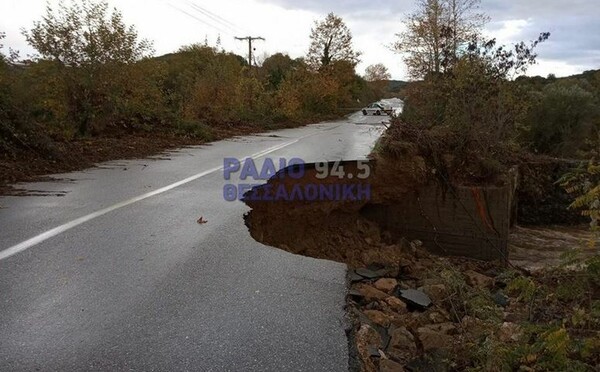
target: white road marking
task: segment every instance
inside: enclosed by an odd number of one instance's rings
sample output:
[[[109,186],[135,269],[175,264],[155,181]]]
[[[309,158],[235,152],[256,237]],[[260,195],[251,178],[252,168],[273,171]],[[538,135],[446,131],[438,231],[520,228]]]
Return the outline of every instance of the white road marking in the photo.
[[[24,251],[42,242],[84,223],[111,212],[143,200],[166,192],[210,174],[225,169],[221,166],[210,169],[169,185],[145,194],[143,194],[79,218],[45,232],[0,252],[0,260],[2,260]],[[312,134],[275,146],[249,156],[251,158],[259,158],[268,154],[292,145],[305,138],[316,134]]]

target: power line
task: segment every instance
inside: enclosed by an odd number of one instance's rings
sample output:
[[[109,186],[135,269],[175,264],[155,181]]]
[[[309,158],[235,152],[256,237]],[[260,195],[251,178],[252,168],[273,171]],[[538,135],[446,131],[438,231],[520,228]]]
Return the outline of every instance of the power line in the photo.
[[[233,31],[243,31],[243,29],[237,26],[237,25],[199,5],[193,1],[187,1],[187,5],[193,10],[201,14],[205,17],[221,26]],[[230,31],[229,31],[210,23],[205,19],[200,18],[197,16],[168,2],[168,5],[176,10],[197,21],[222,33],[234,36]],[[259,40],[265,41],[264,37],[256,37],[248,36],[246,37],[234,37],[235,39],[245,41],[243,40],[248,40],[248,62],[249,66],[253,66],[253,54],[252,41]]]
[[[232,28],[232,27],[212,16],[200,9],[194,4],[190,3],[191,8],[195,11],[202,14],[203,15],[222,26],[227,28],[233,31],[237,31],[236,30]]]
[[[238,27],[235,24],[222,17],[215,13],[210,11],[210,10],[203,8],[199,6],[198,6],[208,13],[212,15],[226,23],[234,27]]]
[[[247,40],[248,42],[249,50],[248,59],[248,63],[251,68],[252,64],[252,56],[253,52],[252,43],[255,40],[260,40],[264,41],[266,40],[262,37],[254,37],[249,36],[245,37],[235,37],[236,40],[240,40],[242,41]]]
[[[168,3],[169,6],[186,15],[200,22],[205,25],[210,27],[220,32],[232,35],[232,33],[228,31],[222,29],[216,26],[209,23],[202,19],[195,16],[184,10],[177,7],[170,3]]]
[[[191,1],[188,1],[188,3],[193,9],[221,25],[228,28],[236,33],[243,30],[237,26],[233,23],[206,9]]]

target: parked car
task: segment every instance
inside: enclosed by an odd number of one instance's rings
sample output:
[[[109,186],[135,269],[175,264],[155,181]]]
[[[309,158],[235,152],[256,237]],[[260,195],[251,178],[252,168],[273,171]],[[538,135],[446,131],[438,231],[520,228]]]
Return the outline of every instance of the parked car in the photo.
[[[375,115],[379,116],[383,114],[390,115],[393,111],[392,107],[387,107],[381,103],[372,103],[367,107],[363,109],[362,110],[363,115]]]

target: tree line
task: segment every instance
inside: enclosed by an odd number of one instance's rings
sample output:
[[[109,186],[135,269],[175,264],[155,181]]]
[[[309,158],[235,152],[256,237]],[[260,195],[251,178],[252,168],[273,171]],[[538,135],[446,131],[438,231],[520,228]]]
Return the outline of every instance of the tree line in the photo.
[[[116,136],[126,133],[146,133],[165,132],[207,140],[213,139],[215,130],[223,127],[235,129],[237,124],[252,125],[262,130],[334,117],[344,113],[338,108],[351,107],[372,100],[383,94],[380,80],[389,78],[387,71],[370,77],[374,83],[368,82],[354,71],[360,54],[353,49],[351,33],[341,18],[331,14],[316,23],[310,35],[311,45],[306,57],[295,59],[280,53],[269,56],[258,66],[250,66],[244,57],[223,51],[219,44],[210,46],[207,42],[186,46],[171,54],[155,57],[151,42],[140,38],[135,28],[126,24],[121,13],[103,1],[81,0],[47,7],[45,16],[22,34],[38,54],[33,60],[20,60],[17,53],[2,54],[0,44],[0,153],[15,156],[24,150],[43,153],[52,142],[64,142],[83,137]]]
[[[258,66],[249,66],[245,58],[204,42],[183,47],[175,53],[153,58],[152,43],[139,37],[135,27],[126,25],[120,12],[97,0],[78,0],[48,8],[44,17],[23,34],[38,55],[33,59],[23,61],[14,50],[2,54],[0,34],[0,153],[15,156],[21,152],[35,150],[42,154],[51,143],[98,136],[118,136],[124,133],[166,133],[211,140],[220,128],[235,128],[239,125],[254,125],[259,130],[323,119],[346,113],[338,109],[360,106],[390,93],[389,73],[383,64],[370,65],[362,78],[355,70],[361,54],[352,46],[352,34],[342,19],[332,13],[316,22],[309,35],[311,42],[307,55],[296,59],[280,53],[269,56]],[[449,132],[458,141],[453,151],[460,164],[461,155],[474,157],[470,164],[486,163],[484,169],[497,167],[519,149],[561,157],[585,156],[597,146],[599,135],[600,90],[598,72],[567,79],[518,77],[536,60],[535,47],[550,36],[545,32],[532,42],[505,47],[483,36],[482,30],[489,18],[479,11],[479,0],[417,0],[417,10],[404,20],[404,29],[392,46],[404,59],[412,82],[402,86],[405,109],[402,121],[411,125]]]

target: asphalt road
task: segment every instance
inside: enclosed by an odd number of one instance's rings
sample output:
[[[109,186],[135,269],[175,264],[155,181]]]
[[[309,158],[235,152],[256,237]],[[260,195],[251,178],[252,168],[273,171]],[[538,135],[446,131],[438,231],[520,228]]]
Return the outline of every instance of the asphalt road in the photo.
[[[221,194],[225,182],[221,168],[224,157],[301,158],[308,162],[364,158],[380,134],[382,117],[353,116],[346,120],[232,139],[204,146],[182,149],[148,159],[110,162],[85,171],[54,176],[58,181],[19,185],[33,192],[33,196],[0,198],[0,371],[95,371],[118,370],[155,371],[293,371],[347,371],[348,351],[345,331],[345,265],[290,254],[255,242],[244,225],[243,214],[249,209],[241,202],[226,202]],[[196,222],[201,216],[209,222],[202,225]]]

